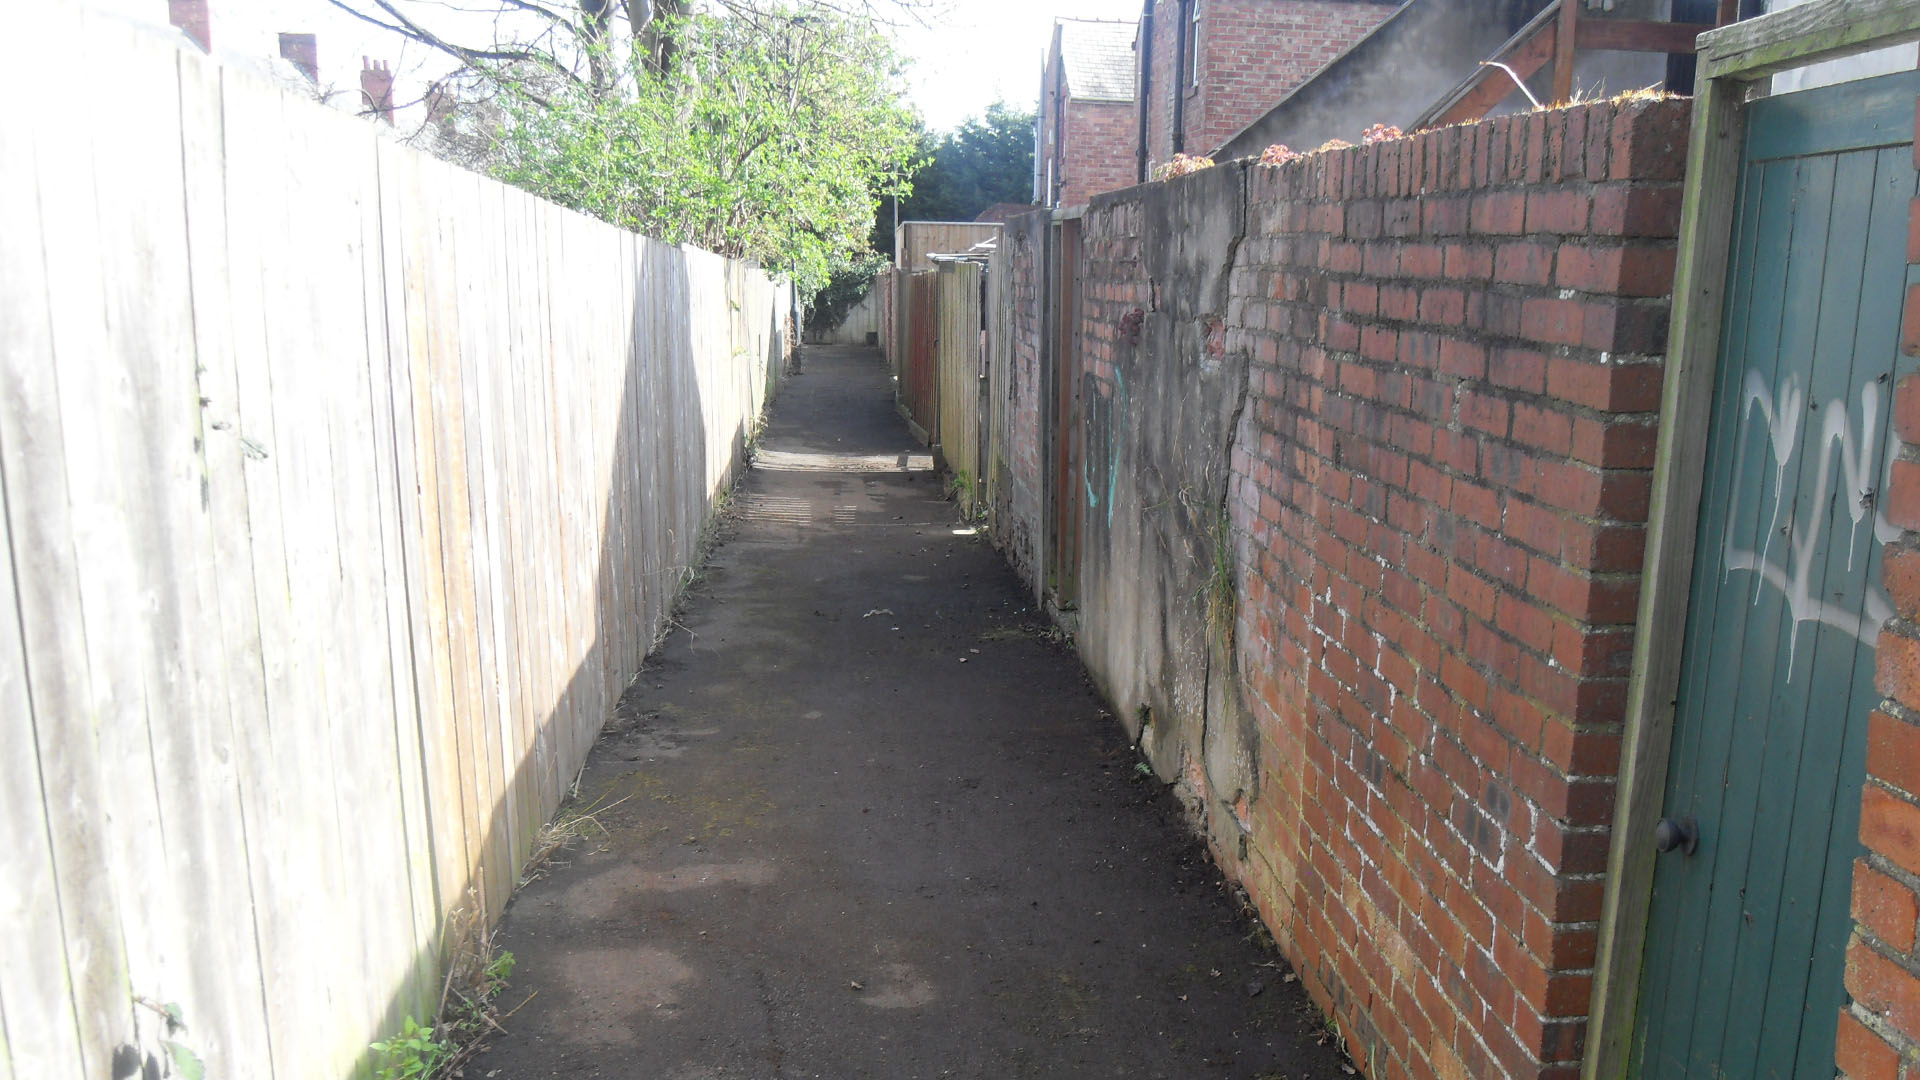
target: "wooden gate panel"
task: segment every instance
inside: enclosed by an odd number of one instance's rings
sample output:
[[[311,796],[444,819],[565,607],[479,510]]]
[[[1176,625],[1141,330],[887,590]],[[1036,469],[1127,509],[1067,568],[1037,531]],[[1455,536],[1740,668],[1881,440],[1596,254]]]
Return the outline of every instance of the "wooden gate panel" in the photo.
[[[1081,360],[1079,347],[1081,234],[1079,219],[1069,219],[1058,223],[1054,277],[1054,391],[1053,536],[1052,584],[1056,601],[1061,607],[1072,607],[1076,601],[1081,514],[1083,506],[1082,466],[1084,439],[1081,402]]]
[[[1830,1072],[1850,918],[1848,900],[1864,762],[1865,717],[1874,705],[1873,644],[1892,609],[1880,589],[1880,544],[1896,534],[1878,510],[1894,444],[1889,426],[1904,265],[1904,223],[1916,182],[1909,148],[1885,145],[1888,125],[1859,127],[1861,87],[1841,87],[1755,104],[1735,228],[1686,642],[1664,811],[1669,820],[1699,824],[1698,853],[1668,852],[1658,860],[1645,958],[1636,1056],[1643,1076],[1795,1076]],[[1910,139],[1914,76],[1906,81],[1903,129]]]
[[[907,355],[902,366],[902,390],[908,411],[914,421],[926,432],[929,443],[938,439],[938,374],[939,312],[937,275],[931,271],[915,273],[909,278],[908,329]]]

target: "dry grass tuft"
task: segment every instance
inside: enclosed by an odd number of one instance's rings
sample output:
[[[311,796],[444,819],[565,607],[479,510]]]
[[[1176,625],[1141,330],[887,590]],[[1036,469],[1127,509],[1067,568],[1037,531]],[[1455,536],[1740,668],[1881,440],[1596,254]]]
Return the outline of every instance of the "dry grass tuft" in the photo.
[[[597,804],[581,810],[563,810],[551,821],[543,825],[536,831],[531,850],[520,880],[522,886],[541,876],[552,857],[584,840],[603,841],[609,833],[596,816],[616,807],[633,797],[628,795],[603,806]]]

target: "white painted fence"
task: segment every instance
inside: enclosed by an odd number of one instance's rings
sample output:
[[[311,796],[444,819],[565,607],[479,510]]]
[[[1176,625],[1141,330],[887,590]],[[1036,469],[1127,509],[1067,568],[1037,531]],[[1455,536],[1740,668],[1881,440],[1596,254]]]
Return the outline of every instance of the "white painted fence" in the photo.
[[[110,1077],[186,1046],[219,1078],[344,1076],[364,1064],[366,1043],[434,1007],[450,918],[498,915],[538,825],[550,815],[659,625],[784,353],[788,291],[752,268],[624,233],[402,148],[364,122],[291,97],[156,34],[48,3],[11,13],[11,57],[0,73],[0,731],[0,1078]],[[157,1007],[173,1004],[186,1026],[172,1031]]]

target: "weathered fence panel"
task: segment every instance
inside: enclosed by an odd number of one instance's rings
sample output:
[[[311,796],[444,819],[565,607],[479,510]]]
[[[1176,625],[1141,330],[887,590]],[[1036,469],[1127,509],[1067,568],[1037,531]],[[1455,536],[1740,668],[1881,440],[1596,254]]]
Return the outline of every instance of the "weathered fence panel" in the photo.
[[[917,434],[930,444],[938,441],[940,397],[938,355],[940,328],[938,274],[932,270],[905,276],[905,349],[899,377],[899,397],[911,423],[918,428]]]
[[[12,838],[1,850],[0,1076],[111,1076],[186,1046],[217,1076],[343,1076],[365,1067],[367,1042],[434,1008],[451,941],[500,913],[530,848],[662,622],[786,352],[787,291],[754,268],[633,236],[404,149],[359,120],[312,105],[151,33],[56,4],[22,11],[33,48],[0,72],[0,93],[41,102],[0,122],[0,555],[0,822]],[[60,43],[80,43],[113,80],[71,80],[59,69]]]
[[[977,505],[982,471],[980,461],[981,429],[982,289],[983,267],[971,262],[943,262],[935,276],[935,299],[938,327],[935,354],[935,377],[938,383],[937,438],[947,467],[967,504]]]

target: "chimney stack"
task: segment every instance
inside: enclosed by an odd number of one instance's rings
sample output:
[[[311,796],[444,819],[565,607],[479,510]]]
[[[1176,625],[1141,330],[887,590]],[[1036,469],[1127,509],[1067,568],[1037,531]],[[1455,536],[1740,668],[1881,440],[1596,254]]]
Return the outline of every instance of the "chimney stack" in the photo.
[[[427,113],[427,122],[438,126],[451,116],[455,105],[455,98],[444,81],[437,81],[429,87],[424,99]]]
[[[363,69],[360,76],[365,111],[390,125],[394,123],[393,75],[389,65],[385,61],[375,62],[363,56]]]
[[[169,0],[170,18],[171,24],[182,31],[205,51],[210,51],[211,45],[209,0]]]
[[[312,33],[297,33],[281,32],[279,36],[280,54],[317,87],[319,83],[319,72],[317,56],[317,36]]]

